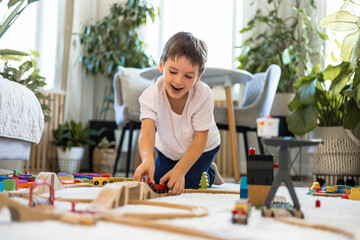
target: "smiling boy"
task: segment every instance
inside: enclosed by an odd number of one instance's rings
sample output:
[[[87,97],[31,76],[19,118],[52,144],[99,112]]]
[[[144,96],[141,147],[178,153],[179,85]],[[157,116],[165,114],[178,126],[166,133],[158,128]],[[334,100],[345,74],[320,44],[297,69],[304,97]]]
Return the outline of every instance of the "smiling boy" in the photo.
[[[165,45],[160,59],[159,70],[164,74],[157,79],[156,83],[145,90],[139,99],[141,107],[141,117],[142,125],[139,140],[139,149],[142,160],[142,164],[135,170],[134,179],[138,181],[146,174],[155,183],[167,183],[168,188],[172,188],[171,195],[177,195],[183,193],[185,188],[198,188],[202,172],[207,172],[210,187],[215,178],[215,171],[211,166],[215,155],[218,151],[220,146],[220,136],[214,120],[213,111],[214,106],[212,93],[210,87],[199,80],[204,72],[207,58],[207,47],[205,43],[187,32],[179,32],[171,37]],[[154,146],[157,152],[156,161],[153,156]]]

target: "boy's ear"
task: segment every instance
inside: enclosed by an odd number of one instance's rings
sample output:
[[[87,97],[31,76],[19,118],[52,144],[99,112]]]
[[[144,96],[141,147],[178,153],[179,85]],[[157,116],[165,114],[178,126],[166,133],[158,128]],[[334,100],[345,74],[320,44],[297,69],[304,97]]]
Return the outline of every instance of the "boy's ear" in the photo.
[[[158,68],[159,66],[159,71],[163,73],[163,62],[161,58],[160,57],[160,62]]]
[[[200,81],[201,78],[204,72],[202,72],[198,77],[196,81],[196,82]]]

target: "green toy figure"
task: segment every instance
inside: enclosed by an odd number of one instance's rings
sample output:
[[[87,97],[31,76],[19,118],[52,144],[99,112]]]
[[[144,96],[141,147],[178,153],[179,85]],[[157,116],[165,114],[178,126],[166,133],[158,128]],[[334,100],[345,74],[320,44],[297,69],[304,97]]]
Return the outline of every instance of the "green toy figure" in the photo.
[[[205,172],[203,172],[201,177],[199,185],[199,189],[207,189],[208,185],[209,186],[207,173]]]

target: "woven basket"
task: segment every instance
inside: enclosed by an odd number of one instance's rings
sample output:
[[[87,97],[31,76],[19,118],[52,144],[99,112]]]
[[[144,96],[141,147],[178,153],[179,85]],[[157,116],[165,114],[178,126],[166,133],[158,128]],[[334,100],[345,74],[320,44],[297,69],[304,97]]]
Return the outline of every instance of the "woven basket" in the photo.
[[[323,128],[315,133],[315,137],[323,139],[324,143],[317,146],[316,148],[312,147],[309,150],[309,154],[313,160],[313,167],[312,171],[314,175],[326,175],[349,176],[360,176],[360,149],[346,134],[344,128],[328,127],[327,128]],[[320,137],[325,131],[327,135],[332,134],[332,137]]]
[[[115,145],[115,142],[110,142],[106,148],[100,148],[96,147],[93,152],[93,169],[94,173],[112,173],[114,167],[116,155],[116,149],[110,148],[111,146]]]

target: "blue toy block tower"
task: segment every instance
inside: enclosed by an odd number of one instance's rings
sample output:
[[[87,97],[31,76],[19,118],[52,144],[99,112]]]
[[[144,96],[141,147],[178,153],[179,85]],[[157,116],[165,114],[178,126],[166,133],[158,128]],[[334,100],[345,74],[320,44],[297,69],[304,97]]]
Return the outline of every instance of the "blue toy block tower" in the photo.
[[[241,177],[240,186],[240,198],[246,198],[244,199],[248,198],[248,190],[247,177]]]

